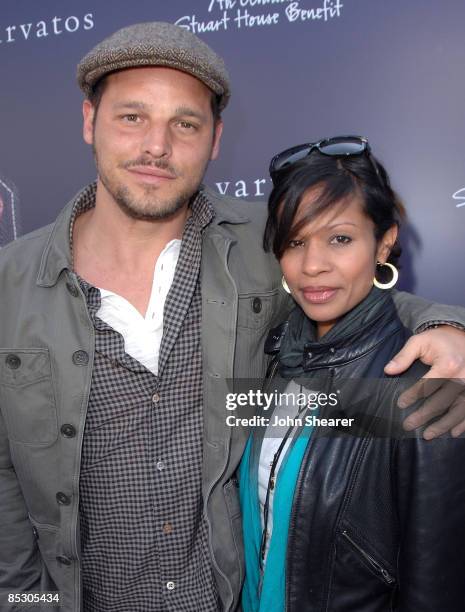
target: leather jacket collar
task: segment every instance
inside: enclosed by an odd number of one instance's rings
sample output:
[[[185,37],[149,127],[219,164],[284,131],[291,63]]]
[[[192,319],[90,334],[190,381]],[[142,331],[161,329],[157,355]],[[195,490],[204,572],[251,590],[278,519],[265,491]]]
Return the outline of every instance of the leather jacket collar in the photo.
[[[367,297],[346,315],[321,339],[317,341],[315,324],[308,318],[299,306],[292,311],[287,321],[269,333],[265,347],[265,352],[276,355],[279,360],[279,374],[286,378],[295,377],[314,370],[340,366],[364,355],[375,348],[399,328],[400,322],[397,317],[390,291],[383,291],[373,287]]]

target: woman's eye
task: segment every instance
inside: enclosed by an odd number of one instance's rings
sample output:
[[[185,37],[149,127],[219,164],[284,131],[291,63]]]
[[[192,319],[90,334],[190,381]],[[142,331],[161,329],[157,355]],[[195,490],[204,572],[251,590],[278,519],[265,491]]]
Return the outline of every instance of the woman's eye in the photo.
[[[353,240],[349,237],[344,235],[338,235],[333,237],[332,237],[330,241],[331,244],[337,244],[341,245],[345,244],[349,244]]]
[[[304,241],[302,240],[297,240],[293,239],[295,240],[290,240],[287,247],[291,249],[301,247],[304,245]]]

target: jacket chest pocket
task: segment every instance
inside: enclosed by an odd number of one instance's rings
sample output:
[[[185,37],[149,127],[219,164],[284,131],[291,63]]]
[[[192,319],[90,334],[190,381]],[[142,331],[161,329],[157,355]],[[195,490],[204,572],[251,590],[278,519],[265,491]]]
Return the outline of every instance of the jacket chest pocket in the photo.
[[[264,294],[259,293],[252,295],[239,295],[236,337],[236,351],[234,365],[235,378],[252,379],[262,379],[265,373],[267,358],[263,350],[265,339],[270,328],[276,309],[278,298],[278,289],[273,292]]]
[[[259,293],[251,295],[239,295],[238,308],[238,319],[237,323],[238,327],[253,330],[258,330],[269,327],[274,311],[278,297],[278,289],[270,293],[262,294]]]
[[[57,416],[52,379],[50,357],[47,349],[0,349],[0,408],[5,420],[10,441],[36,445],[51,445],[58,437]]]

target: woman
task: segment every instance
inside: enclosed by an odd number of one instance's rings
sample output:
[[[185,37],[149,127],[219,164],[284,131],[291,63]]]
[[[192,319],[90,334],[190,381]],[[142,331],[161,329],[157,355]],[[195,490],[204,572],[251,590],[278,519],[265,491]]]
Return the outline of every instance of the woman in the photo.
[[[464,440],[442,439],[426,443],[418,432],[405,438],[397,418],[396,400],[402,389],[424,373],[423,365],[416,363],[403,378],[386,378],[382,369],[410,335],[398,318],[389,292],[397,278],[396,261],[401,252],[396,239],[403,209],[381,164],[372,157],[367,140],[360,137],[338,137],[284,151],[273,159],[270,170],[274,185],[269,202],[269,214],[265,235],[265,248],[272,249],[281,264],[284,286],[298,303],[287,321],[269,335],[266,350],[274,356],[265,390],[275,394],[276,403],[266,431],[256,431],[247,444],[239,474],[246,563],[246,576],[242,603],[244,611],[333,611],[376,612],[380,611],[451,612],[465,611],[465,480],[461,473],[465,458]],[[280,428],[273,424],[276,416],[281,417]]]

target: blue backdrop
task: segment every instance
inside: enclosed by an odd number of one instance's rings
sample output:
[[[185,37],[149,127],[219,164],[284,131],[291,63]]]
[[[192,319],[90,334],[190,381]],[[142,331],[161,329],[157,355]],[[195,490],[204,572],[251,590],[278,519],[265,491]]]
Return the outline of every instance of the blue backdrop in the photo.
[[[406,203],[410,219],[402,234],[404,253],[401,286],[434,300],[465,305],[463,240],[465,221],[465,35],[465,2],[458,0],[135,0],[67,0],[2,0],[0,12],[0,136],[0,244],[53,220],[59,210],[95,173],[91,151],[81,140],[81,94],[75,83],[76,62],[97,42],[120,27],[140,21],[157,20],[171,21],[195,32],[225,58],[233,84],[233,97],[224,115],[225,127],[221,156],[209,169],[206,181],[222,192],[252,199],[265,197],[271,188],[266,169],[271,155],[288,146],[340,133],[359,133],[368,136],[375,153],[389,170],[394,185]]]

